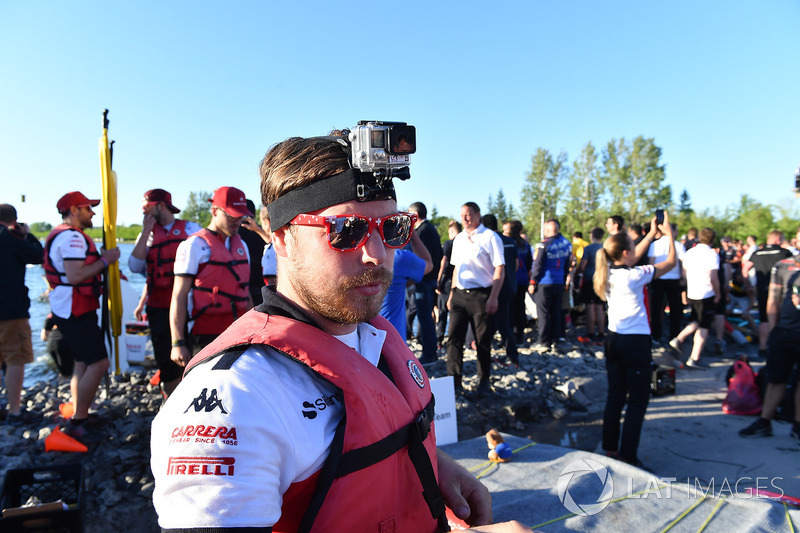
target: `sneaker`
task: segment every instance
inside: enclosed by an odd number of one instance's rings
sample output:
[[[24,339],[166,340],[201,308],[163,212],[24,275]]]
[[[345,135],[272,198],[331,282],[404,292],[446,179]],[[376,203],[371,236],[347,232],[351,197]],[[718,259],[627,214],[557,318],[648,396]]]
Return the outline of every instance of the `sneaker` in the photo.
[[[24,425],[26,421],[25,420],[22,412],[16,415],[8,413],[5,420],[5,424],[14,427],[18,427]]]
[[[714,342],[714,353],[717,355],[722,355],[723,353],[724,343],[722,340],[718,339]]]
[[[432,357],[428,358],[424,357],[420,357],[418,360],[423,366],[433,364],[439,361],[437,357]]]
[[[669,345],[673,350],[679,354],[683,353],[682,352],[682,343],[678,340],[677,336],[676,338],[674,338],[669,341]]]
[[[773,433],[770,420],[759,418],[757,420],[747,427],[739,431],[740,436],[745,438],[762,437],[768,437],[773,436]]]
[[[686,361],[685,366],[691,368],[702,369],[706,369],[708,368],[708,364],[701,360],[695,360],[690,358]]]
[[[488,380],[480,382],[476,390],[477,397],[484,397],[488,395],[491,391],[491,387]]]

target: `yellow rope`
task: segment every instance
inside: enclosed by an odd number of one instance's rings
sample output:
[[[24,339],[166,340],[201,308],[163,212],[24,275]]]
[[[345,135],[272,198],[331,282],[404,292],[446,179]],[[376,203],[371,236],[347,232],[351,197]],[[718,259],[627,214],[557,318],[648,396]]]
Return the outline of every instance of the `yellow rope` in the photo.
[[[704,495],[703,498],[699,499],[696,503],[687,509],[682,513],[674,520],[667,527],[660,532],[665,533],[671,529],[675,525],[686,516],[694,509],[702,503],[706,498]]]
[[[492,464],[491,464],[485,468],[485,469],[475,476],[477,480],[478,479],[479,479],[490,470],[496,466],[494,465],[499,465],[499,463],[492,462]]]
[[[660,491],[661,489],[666,487],[666,485],[661,485],[652,489],[645,489],[636,493],[633,493],[617,499],[609,501],[607,505],[618,502],[640,495],[653,491]],[[529,527],[534,530],[562,520],[577,516],[575,513],[569,513],[563,516]],[[589,509],[603,504],[594,504],[588,507]]]
[[[787,504],[784,502],[782,502],[784,508],[787,521],[789,528],[790,533],[795,533],[795,529],[790,516]]]
[[[723,497],[720,497],[718,502],[706,519],[701,525],[700,529],[697,531],[700,533],[705,529],[712,518],[723,504],[726,503]]]
[[[490,461],[486,461],[482,463],[472,467],[467,470],[471,471],[475,471],[484,467],[487,465],[491,465],[498,464],[498,462]],[[517,449],[511,452],[515,454],[529,447],[537,444],[535,441],[530,443]]]

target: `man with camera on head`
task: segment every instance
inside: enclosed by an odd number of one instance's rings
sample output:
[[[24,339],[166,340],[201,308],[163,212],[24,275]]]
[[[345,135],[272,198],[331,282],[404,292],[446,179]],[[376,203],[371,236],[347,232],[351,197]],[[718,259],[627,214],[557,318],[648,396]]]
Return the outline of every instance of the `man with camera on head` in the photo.
[[[137,320],[143,320],[143,309],[148,321],[155,359],[160,371],[160,377],[164,393],[169,396],[175,388],[180,380],[183,368],[171,360],[171,342],[169,312],[174,282],[174,265],[178,246],[190,236],[202,229],[197,223],[178,219],[174,216],[181,211],[171,203],[171,193],[161,189],[153,189],[145,192],[142,204],[143,217],[142,230],[128,260],[129,270],[147,276],[146,294],[134,311]]]
[[[395,123],[362,123],[345,137],[291,138],[272,147],[261,163],[262,201],[268,208],[279,273],[276,287],[264,291],[265,302],[242,318],[190,363],[181,385],[153,422],[151,467],[156,477],[154,503],[164,529],[250,527],[265,531],[439,531],[447,527],[443,517],[445,503],[470,524],[487,524],[492,517],[488,491],[470,474],[435,449],[430,384],[421,366],[393,327],[377,313],[392,277],[393,251],[406,245],[413,229],[414,215],[398,212],[392,179],[395,173],[408,177],[408,154],[392,154],[392,161],[405,160],[405,167],[393,168],[386,153],[400,132],[413,142],[413,127]],[[513,524],[483,531],[526,531]],[[200,440],[193,434],[201,425],[205,428]],[[382,149],[373,146],[382,135]],[[200,470],[213,475],[189,475]]]
[[[212,341],[239,317],[252,307],[249,291],[250,269],[248,248],[238,234],[238,230],[246,216],[253,216],[247,205],[244,193],[237,188],[224,186],[217,189],[210,200],[212,217],[208,227],[197,232],[178,245],[174,267],[174,284],[170,303],[171,359],[180,366],[186,366],[191,357]]]

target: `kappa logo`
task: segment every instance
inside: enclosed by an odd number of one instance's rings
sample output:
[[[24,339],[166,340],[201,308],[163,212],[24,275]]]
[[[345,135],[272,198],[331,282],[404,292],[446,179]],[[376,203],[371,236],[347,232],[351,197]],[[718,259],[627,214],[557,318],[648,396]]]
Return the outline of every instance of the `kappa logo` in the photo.
[[[211,412],[218,407],[223,414],[228,414],[223,405],[221,399],[218,398],[218,394],[216,389],[212,389],[211,394],[208,396],[208,389],[204,388],[198,397],[195,398],[186,409],[184,413],[188,412],[193,407],[195,412],[205,411],[207,413]]]
[[[173,229],[172,232],[173,235],[177,236],[181,234],[181,230],[179,229]]]
[[[235,458],[231,457],[170,457],[168,461],[168,466],[167,475],[203,475],[226,476],[234,476],[234,468]]]
[[[244,255],[244,249],[242,248],[237,248],[237,253],[240,255]]]
[[[304,417],[312,420],[316,418],[318,414],[318,411],[323,411],[327,408],[341,402],[341,400],[336,394],[328,396],[322,396],[312,402],[304,401],[302,405],[305,410],[301,411]]]

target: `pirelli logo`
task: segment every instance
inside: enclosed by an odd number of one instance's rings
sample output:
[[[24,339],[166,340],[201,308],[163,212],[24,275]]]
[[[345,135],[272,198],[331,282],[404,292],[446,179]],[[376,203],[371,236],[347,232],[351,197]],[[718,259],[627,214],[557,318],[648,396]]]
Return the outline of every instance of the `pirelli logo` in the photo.
[[[168,468],[167,475],[201,475],[230,476],[234,476],[234,468],[235,458],[231,457],[217,457],[213,458],[203,457],[170,457],[168,461]]]

